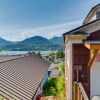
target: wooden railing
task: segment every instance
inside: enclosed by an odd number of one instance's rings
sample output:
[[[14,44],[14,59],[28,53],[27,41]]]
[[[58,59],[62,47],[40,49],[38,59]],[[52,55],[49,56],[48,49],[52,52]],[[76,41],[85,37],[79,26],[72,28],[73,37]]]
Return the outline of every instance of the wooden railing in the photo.
[[[74,82],[73,90],[73,94],[74,94],[73,100],[89,100],[89,99],[81,83]]]

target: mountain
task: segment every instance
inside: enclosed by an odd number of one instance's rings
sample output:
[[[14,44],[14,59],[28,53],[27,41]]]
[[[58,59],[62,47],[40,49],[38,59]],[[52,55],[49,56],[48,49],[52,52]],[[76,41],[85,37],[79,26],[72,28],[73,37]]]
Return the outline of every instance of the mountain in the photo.
[[[39,36],[33,36],[35,37],[28,38],[20,42],[20,44],[50,44],[51,42],[47,39],[43,37]]]
[[[58,43],[56,42],[58,41],[54,42],[52,41],[40,36],[33,36],[35,37],[28,38],[22,41],[14,43],[9,45],[7,45],[2,47],[6,50],[22,50],[27,51],[27,50],[31,51],[36,50],[43,50],[41,51],[50,50],[57,50],[63,48],[63,45]],[[60,43],[60,40],[59,41]]]
[[[0,46],[9,45],[9,44],[13,44],[13,42],[9,41],[6,40],[0,37]]]
[[[59,44],[63,44],[64,43],[62,35],[61,37],[54,37],[50,39],[49,40],[54,43]]]

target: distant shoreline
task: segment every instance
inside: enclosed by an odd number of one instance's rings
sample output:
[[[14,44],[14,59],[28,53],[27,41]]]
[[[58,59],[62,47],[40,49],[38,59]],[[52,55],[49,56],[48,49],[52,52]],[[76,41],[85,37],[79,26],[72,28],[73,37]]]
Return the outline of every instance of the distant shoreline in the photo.
[[[25,54],[29,52],[33,52],[31,51],[2,51],[1,50],[0,55],[16,55],[21,54]],[[52,52],[58,52],[56,51],[32,51],[37,53],[40,52],[42,54],[48,54]]]

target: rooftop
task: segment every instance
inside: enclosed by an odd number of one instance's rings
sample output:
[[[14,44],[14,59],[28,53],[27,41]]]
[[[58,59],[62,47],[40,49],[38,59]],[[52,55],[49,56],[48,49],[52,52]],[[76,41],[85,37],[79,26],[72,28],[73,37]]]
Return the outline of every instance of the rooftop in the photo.
[[[17,100],[32,100],[30,99],[34,98],[35,94],[37,91],[39,87],[39,86],[43,79],[45,74],[46,74],[48,67],[49,69],[49,64],[37,55],[31,55],[27,56],[19,57],[17,58],[8,60],[0,62],[0,95],[9,100],[12,98],[16,99]]]
[[[85,23],[86,22],[88,17],[91,16],[92,12],[93,14],[97,8],[100,8],[100,3],[98,4],[92,8],[88,14],[83,22],[84,25]]]

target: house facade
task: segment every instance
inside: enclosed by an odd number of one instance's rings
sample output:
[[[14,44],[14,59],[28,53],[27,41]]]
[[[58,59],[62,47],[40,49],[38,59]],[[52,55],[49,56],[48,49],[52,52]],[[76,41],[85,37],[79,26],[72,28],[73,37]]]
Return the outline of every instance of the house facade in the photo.
[[[77,28],[63,34],[64,38],[65,48],[65,59],[66,83],[66,99],[69,100],[90,100],[93,96],[98,95],[100,95],[100,87],[99,89],[100,83],[100,77],[99,79],[100,73],[100,56],[99,52],[100,46],[100,4],[99,4],[94,7],[93,7],[83,22],[83,25]]]

